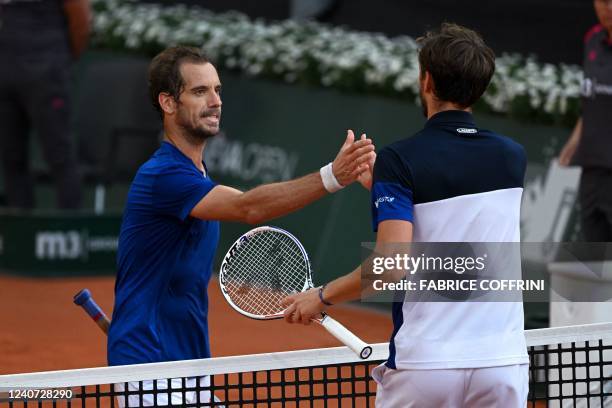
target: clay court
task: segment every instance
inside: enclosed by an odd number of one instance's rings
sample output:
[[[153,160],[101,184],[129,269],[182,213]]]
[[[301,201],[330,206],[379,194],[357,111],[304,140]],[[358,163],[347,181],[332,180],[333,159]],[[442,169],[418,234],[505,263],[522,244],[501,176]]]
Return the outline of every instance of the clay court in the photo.
[[[106,339],[102,332],[84,312],[72,302],[72,296],[85,286],[90,289],[96,301],[110,317],[112,312],[114,277],[76,278],[28,278],[0,275],[0,307],[3,312],[0,316],[0,374],[7,374],[106,366]],[[215,280],[209,285],[210,307],[210,334],[213,357],[338,346],[342,345],[318,325],[304,326],[287,324],[283,321],[257,321],[241,316],[226,303]],[[338,306],[331,309],[330,314],[367,342],[387,342],[392,329],[391,315],[355,306]]]
[[[0,375],[7,374],[106,366],[106,344],[104,334],[83,311],[72,303],[72,296],[84,287],[89,288],[98,304],[110,315],[112,311],[114,277],[78,278],[29,278],[0,275],[0,302],[3,312],[0,316]],[[210,329],[213,356],[224,356],[331,347],[342,345],[319,326],[288,325],[283,321],[255,321],[242,316],[229,307],[221,294],[216,281],[209,286],[210,306]],[[373,393],[374,382],[363,381],[366,374],[365,365],[351,367],[343,367],[326,380],[320,380],[313,385],[302,381],[313,373],[299,369],[283,379],[300,382],[286,388],[284,396],[306,396],[298,405],[294,403],[289,406],[336,406],[372,406],[374,398],[357,397],[354,401],[339,399],[309,401],[309,395],[321,395],[325,391],[335,396],[340,390],[343,394],[364,393],[367,387]],[[356,334],[369,343],[386,342],[392,328],[391,320],[386,313],[355,306],[337,306],[329,312]],[[236,401],[253,398],[254,392],[247,387],[243,390],[233,389],[221,395],[227,406],[240,406]],[[276,398],[277,402],[284,398],[272,387],[266,396],[265,384],[280,380],[276,371],[264,381],[264,391],[257,389],[257,398]],[[72,406],[88,406],[112,407],[111,397],[89,398],[85,405],[74,402]],[[221,380],[221,384],[237,384],[235,375]],[[340,378],[355,377],[359,379],[354,383],[340,383]],[[97,393],[95,386],[80,391],[77,386],[74,392]],[[527,406],[547,406],[544,401],[536,403],[530,402]],[[253,381],[248,375],[242,380]],[[274,403],[265,406],[278,406]]]

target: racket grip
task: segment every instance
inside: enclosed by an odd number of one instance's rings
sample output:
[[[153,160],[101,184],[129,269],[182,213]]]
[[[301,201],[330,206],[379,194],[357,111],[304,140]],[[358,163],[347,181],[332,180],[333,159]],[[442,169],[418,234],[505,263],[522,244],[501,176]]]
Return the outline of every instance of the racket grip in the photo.
[[[363,341],[336,320],[325,314],[324,317],[320,320],[320,324],[331,334],[357,354],[361,359],[365,359],[369,358],[372,352],[372,347]]]
[[[81,306],[100,328],[107,335],[110,323],[108,318],[102,310],[95,302],[92,297],[90,291],[87,289],[83,289],[74,296],[73,300],[76,305]]]

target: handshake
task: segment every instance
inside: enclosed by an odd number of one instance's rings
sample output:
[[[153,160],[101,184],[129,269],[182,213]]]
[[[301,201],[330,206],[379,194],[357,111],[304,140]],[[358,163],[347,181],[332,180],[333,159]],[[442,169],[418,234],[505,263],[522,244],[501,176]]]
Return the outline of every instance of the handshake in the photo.
[[[321,168],[320,172],[322,180],[326,190],[331,193],[339,190],[357,180],[365,189],[370,190],[372,185],[372,175],[376,156],[375,147],[371,139],[367,138],[365,133],[361,135],[360,139],[355,142],[355,136],[352,130],[348,130],[346,139],[339,151],[334,161]]]

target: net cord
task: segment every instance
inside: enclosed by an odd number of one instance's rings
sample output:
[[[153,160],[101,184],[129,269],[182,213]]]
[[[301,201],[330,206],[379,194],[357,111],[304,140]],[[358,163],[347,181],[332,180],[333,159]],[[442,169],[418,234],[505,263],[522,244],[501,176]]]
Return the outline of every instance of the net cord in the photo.
[[[0,375],[0,390],[22,388],[52,388],[82,386],[159,379],[160,375],[166,378],[197,377],[196,376],[259,371],[336,364],[352,363],[362,361],[347,347],[327,348],[224,357],[206,359],[92,368],[22,374]],[[596,340],[612,341],[612,322],[586,325],[530,330],[525,332],[528,347],[562,343],[581,342]],[[372,344],[372,356],[367,361],[382,361],[388,357],[388,343]]]

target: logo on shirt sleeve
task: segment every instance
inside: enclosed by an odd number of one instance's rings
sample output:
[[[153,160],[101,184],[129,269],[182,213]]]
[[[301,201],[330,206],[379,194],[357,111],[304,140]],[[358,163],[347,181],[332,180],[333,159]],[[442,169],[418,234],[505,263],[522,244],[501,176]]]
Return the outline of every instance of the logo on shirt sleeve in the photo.
[[[375,207],[378,208],[380,203],[386,203],[384,202],[390,203],[394,201],[396,197],[384,196],[383,197],[379,197],[374,203]]]

